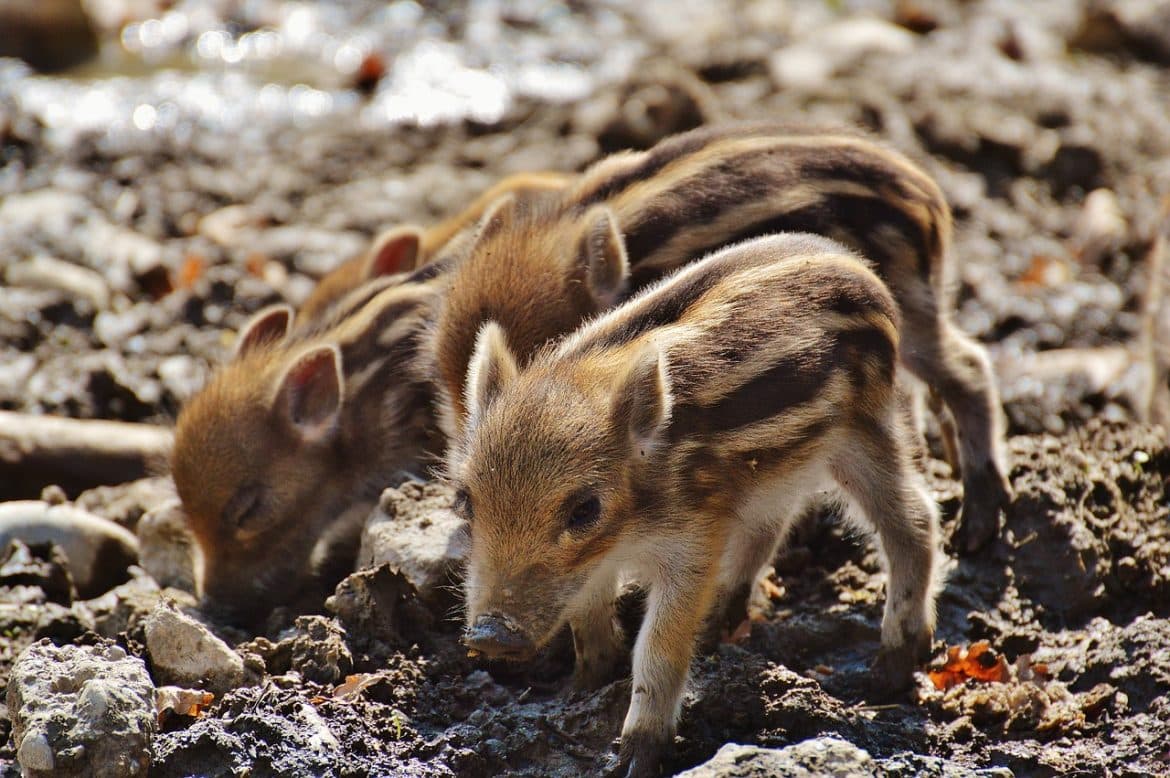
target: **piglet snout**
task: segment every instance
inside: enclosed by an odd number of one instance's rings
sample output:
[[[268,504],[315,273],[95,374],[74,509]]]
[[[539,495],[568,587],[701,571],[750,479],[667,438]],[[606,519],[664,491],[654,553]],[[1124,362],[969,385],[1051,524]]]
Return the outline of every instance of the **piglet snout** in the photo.
[[[462,642],[470,649],[481,653],[492,659],[525,659],[530,657],[537,651],[534,642],[518,627],[507,618],[497,614],[486,614],[478,617],[465,631]]]

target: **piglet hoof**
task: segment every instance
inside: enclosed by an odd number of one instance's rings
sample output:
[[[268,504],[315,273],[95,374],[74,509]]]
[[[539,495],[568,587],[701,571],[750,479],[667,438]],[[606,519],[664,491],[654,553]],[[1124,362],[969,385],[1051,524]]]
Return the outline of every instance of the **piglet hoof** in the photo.
[[[666,743],[663,739],[650,733],[634,731],[622,735],[619,751],[619,763],[615,775],[624,778],[657,778],[661,773],[661,760],[665,751]]]
[[[990,467],[983,472],[976,474],[965,482],[963,505],[952,539],[952,544],[956,551],[965,554],[974,553],[998,536],[1000,529],[999,515],[1007,510],[1012,498],[1010,489],[1000,474]]]
[[[915,641],[893,648],[882,647],[871,666],[871,696],[876,700],[889,701],[900,697],[913,686],[913,672],[930,657],[931,639],[929,635],[923,635]]]

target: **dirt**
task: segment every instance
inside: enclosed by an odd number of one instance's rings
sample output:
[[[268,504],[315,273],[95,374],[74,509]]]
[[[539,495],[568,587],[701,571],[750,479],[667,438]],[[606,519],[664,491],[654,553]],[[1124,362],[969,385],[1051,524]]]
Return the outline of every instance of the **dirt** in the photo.
[[[748,2],[620,5],[522,4],[505,14],[489,3],[355,4],[341,11],[286,3],[226,5],[208,16],[176,3],[187,32],[173,40],[137,19],[102,26],[104,58],[84,70],[48,77],[0,64],[0,409],[166,424],[227,350],[231,331],[266,303],[303,300],[314,279],[389,223],[436,221],[511,171],[578,168],[616,148],[641,146],[705,120],[755,118],[859,123],[922,162],[938,179],[956,212],[957,307],[962,328],[989,344],[1003,380],[1015,496],[1001,540],[978,555],[953,561],[940,600],[935,666],[950,647],[986,641],[1008,669],[1004,680],[938,690],[925,674],[906,698],[877,704],[864,698],[869,662],[877,651],[883,580],[874,551],[824,516],[811,518],[757,596],[751,633],[696,661],[668,771],[696,766],[729,741],[780,747],[822,734],[838,735],[881,759],[946,759],[954,769],[1006,766],[1018,776],[1170,774],[1170,439],[1130,374],[1140,370],[1156,396],[1166,392],[1167,313],[1147,308],[1162,283],[1156,252],[1170,212],[1170,43],[1129,4],[1100,0],[1037,4],[858,0],[832,3]],[[485,664],[464,655],[452,603],[419,597],[405,577],[384,568],[352,575],[316,613],[276,612],[261,636],[213,624],[262,681],[227,693],[199,717],[173,715],[153,741],[153,775],[582,775],[607,769],[629,697],[628,678],[590,694],[570,691],[571,647],[563,638],[531,666]],[[163,593],[141,574],[96,600],[78,601],[57,553],[33,547],[0,564],[0,679],[32,640],[92,644],[99,634],[144,657],[143,620]],[[169,495],[163,478],[85,492],[79,504],[130,526]],[[925,463],[949,533],[962,495],[943,463]],[[1113,192],[1121,219],[1111,232],[1092,226],[1085,199],[1097,188]],[[339,65],[344,44],[377,50],[387,73],[380,79]],[[245,35],[275,29],[285,36],[284,53],[263,59],[258,37],[231,53]],[[29,262],[44,255],[87,272],[44,279]],[[3,498],[38,498],[46,483],[12,483],[0,473]],[[1061,370],[1034,371],[1032,359],[1071,348]],[[1108,348],[1122,353],[1123,371],[1092,377]],[[864,17],[891,24],[848,34],[832,24]],[[468,81],[439,84],[443,62]],[[0,760],[15,775],[10,741]],[[431,94],[405,89],[431,78]]]

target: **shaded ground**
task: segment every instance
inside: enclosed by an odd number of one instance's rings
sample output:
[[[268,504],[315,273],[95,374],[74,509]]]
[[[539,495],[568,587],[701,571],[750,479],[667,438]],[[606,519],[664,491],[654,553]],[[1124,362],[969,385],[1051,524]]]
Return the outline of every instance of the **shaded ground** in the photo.
[[[735,3],[716,14],[704,2],[636,11],[601,5],[575,16],[555,3],[495,17],[484,3],[423,12],[407,4],[317,14],[306,38],[284,60],[228,62],[222,46],[264,25],[290,26],[279,12],[238,11],[223,23],[226,38],[204,38],[193,15],[185,36],[137,56],[184,68],[173,75],[34,77],[12,64],[0,72],[0,409],[164,423],[225,353],[230,331],[264,303],[303,299],[313,279],[387,223],[433,220],[455,210],[502,174],[531,169],[577,169],[611,149],[640,146],[705,119],[777,117],[862,123],[920,160],[938,177],[958,215],[959,317],[964,328],[990,343],[1004,377],[1017,495],[1003,540],[981,556],[955,564],[939,604],[939,640],[956,646],[986,639],[997,653],[1048,664],[1049,678],[938,692],[925,679],[912,701],[867,706],[859,689],[876,647],[882,588],[874,553],[818,520],[782,558],[750,638],[697,662],[671,769],[689,768],[731,740],[779,746],[833,732],[883,758],[905,752],[942,756],[969,767],[1001,765],[1021,774],[1170,774],[1170,521],[1170,443],[1163,428],[1140,423],[1150,376],[1165,379],[1149,359],[1170,337],[1143,338],[1143,305],[1155,282],[1152,249],[1170,197],[1170,44],[1107,2],[997,3],[835,3]],[[329,616],[246,646],[268,670],[264,683],[226,694],[202,719],[173,718],[155,742],[155,774],[257,774],[580,775],[605,767],[628,700],[628,680],[587,696],[564,691],[571,660],[567,642],[532,668],[485,667],[464,657],[443,607],[421,604],[405,582],[382,570],[356,577]],[[11,579],[0,600],[0,669],[35,636],[92,642],[91,628],[142,654],[141,624],[132,615],[158,598],[141,579],[85,606]],[[334,54],[363,29],[398,58],[365,97]],[[404,85],[454,60],[470,82],[434,86],[455,108],[450,116],[426,116]],[[160,498],[158,489],[88,493],[88,507],[131,525]],[[957,486],[932,462],[932,484],[949,523],[960,505]],[[374,673],[365,688],[336,698],[334,691],[348,673]],[[1093,377],[1105,348],[1122,352],[1122,369]],[[3,497],[37,496],[42,484],[4,482]],[[1109,189],[1117,210],[1086,205],[1090,190]],[[1076,348],[1062,369],[1028,360]],[[424,128],[389,121],[402,115],[444,123]],[[869,14],[898,24],[840,27]],[[115,58],[107,67],[126,73],[140,65]],[[524,73],[551,58],[569,65]],[[44,257],[84,270],[69,275]]]

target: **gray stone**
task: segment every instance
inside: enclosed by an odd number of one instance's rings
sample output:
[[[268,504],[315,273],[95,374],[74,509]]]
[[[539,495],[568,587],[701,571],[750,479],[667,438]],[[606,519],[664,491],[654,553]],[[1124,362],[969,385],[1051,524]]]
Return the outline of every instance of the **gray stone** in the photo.
[[[127,568],[138,559],[138,543],[134,535],[115,523],[72,506],[54,505],[37,500],[0,503],[0,548],[5,547],[10,540],[17,539],[27,544],[53,543],[62,550],[69,561],[70,572],[81,599],[95,597],[128,578]]]
[[[140,548],[140,564],[161,587],[171,587],[195,594],[198,590],[195,541],[186,524],[179,500],[173,498],[147,512],[138,523],[137,532]]]
[[[146,644],[155,677],[160,683],[206,689],[219,695],[244,684],[247,678],[243,658],[200,622],[176,609],[173,604],[163,601],[145,621]]]
[[[45,640],[29,646],[16,660],[8,683],[7,701],[18,762],[25,776],[124,776],[145,775],[150,765],[150,744],[156,730],[155,689],[142,662],[115,645],[58,647]]]
[[[730,743],[725,745],[707,762],[679,774],[678,778],[808,778],[831,776],[846,778],[881,775],[878,765],[867,752],[843,740],[832,737],[819,737],[780,749],[775,749]]]
[[[442,587],[450,586],[461,567],[466,553],[464,523],[452,510],[453,492],[449,487],[438,483],[409,482],[384,491],[378,507],[367,520],[358,555],[358,568],[376,567],[385,564],[398,571],[415,587],[424,600],[438,599]]]
[[[906,753],[882,760],[875,760],[864,750],[837,737],[817,737],[780,749],[731,743],[724,745],[711,760],[679,774],[676,778],[819,778],[823,776],[850,778],[869,776],[922,776],[932,778],[1011,778],[1012,772],[1005,768],[973,769],[942,758]]]

